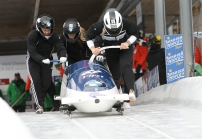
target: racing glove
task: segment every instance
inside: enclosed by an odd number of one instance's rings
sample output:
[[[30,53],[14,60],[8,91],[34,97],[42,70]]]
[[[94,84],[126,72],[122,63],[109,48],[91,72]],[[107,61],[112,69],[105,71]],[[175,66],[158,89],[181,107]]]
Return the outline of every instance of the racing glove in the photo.
[[[105,54],[105,50],[101,50],[103,51],[100,51],[100,54],[104,55]]]
[[[136,68],[136,73],[139,73],[142,67],[142,66],[138,64]]]
[[[48,59],[44,59],[46,60],[42,60],[42,63],[46,64],[50,64],[50,60]]]
[[[98,55],[97,57],[96,55],[96,60],[102,62],[104,61],[104,57],[102,55]]]
[[[127,42],[121,43],[120,48],[121,49],[129,49],[130,42],[129,41],[125,41]]]
[[[62,63],[66,62],[67,58],[65,57],[60,57],[60,63]]]

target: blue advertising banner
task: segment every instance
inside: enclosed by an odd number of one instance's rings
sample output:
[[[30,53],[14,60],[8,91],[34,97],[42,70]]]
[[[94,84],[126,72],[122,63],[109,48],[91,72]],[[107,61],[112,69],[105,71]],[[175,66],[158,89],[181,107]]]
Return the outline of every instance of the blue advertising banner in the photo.
[[[183,39],[182,34],[178,34],[174,35],[165,35],[164,38],[165,54],[166,64],[166,68],[167,84],[172,83],[180,79],[185,77],[184,59],[184,54]]]
[[[141,77],[134,83],[134,87],[136,90],[135,89],[136,95],[137,96],[138,96],[143,93],[145,93],[150,90],[160,85],[159,80],[159,75],[158,66],[155,67],[150,71],[146,73]]]

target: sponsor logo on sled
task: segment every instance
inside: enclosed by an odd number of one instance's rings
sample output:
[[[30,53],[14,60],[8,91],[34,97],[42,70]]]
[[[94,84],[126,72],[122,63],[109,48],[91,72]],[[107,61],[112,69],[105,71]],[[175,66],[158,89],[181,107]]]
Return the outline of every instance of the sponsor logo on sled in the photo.
[[[89,70],[91,71],[84,72],[82,75],[82,79],[89,78],[103,78],[103,76],[97,74],[100,73],[101,73],[101,71]]]
[[[98,96],[107,96],[105,94],[95,93],[90,93],[89,96],[95,98]]]

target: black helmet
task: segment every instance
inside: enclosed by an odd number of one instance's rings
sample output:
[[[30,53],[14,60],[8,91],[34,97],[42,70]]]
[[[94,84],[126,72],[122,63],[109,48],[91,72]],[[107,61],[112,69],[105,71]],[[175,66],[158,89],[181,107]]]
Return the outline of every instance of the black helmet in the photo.
[[[76,20],[78,19],[70,18],[68,19],[67,19],[63,25],[63,34],[68,42],[71,43],[75,43],[78,39],[80,35],[80,25],[78,21]],[[73,39],[69,39],[68,34],[75,34],[75,38]]]
[[[40,32],[40,33],[44,38],[49,39],[52,35],[54,31],[53,30],[53,29],[55,25],[54,19],[48,15],[43,15],[39,17],[38,18],[36,22],[36,30]],[[46,34],[45,36],[41,29],[42,28],[47,29],[51,29],[51,33],[47,36]]]
[[[104,22],[104,26],[108,34],[112,35],[110,36],[115,36],[119,35],[122,30],[122,17],[120,13],[114,8],[109,8],[111,9],[108,9],[104,16],[103,20]]]

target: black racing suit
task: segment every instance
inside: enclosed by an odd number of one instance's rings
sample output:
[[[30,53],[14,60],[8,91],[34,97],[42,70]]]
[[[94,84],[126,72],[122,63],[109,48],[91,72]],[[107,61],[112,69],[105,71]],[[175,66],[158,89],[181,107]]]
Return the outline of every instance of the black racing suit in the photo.
[[[92,54],[91,50],[88,47],[86,43],[86,41],[83,41],[79,39],[74,43],[70,43],[66,40],[64,35],[61,35],[60,38],[62,41],[66,49],[67,55],[68,65],[70,65],[74,63],[79,61],[84,60],[90,59],[90,58]]]
[[[52,63],[50,64],[46,64],[42,63],[42,60],[47,59],[53,60],[52,53],[55,48],[59,59],[61,57],[66,57],[66,52],[64,47],[58,35],[55,32],[49,39],[45,39],[38,31],[34,30],[30,31],[30,32],[27,37],[27,67],[31,82],[31,87],[35,100],[37,106],[43,106],[43,102],[44,100],[45,94],[50,86],[52,78]]]
[[[112,74],[114,80],[118,89],[120,88],[120,79],[122,75],[128,89],[134,89],[134,81],[132,68],[133,54],[133,48],[131,44],[129,47],[129,49],[119,50],[121,49],[106,49],[105,51],[107,63],[109,67],[109,69]],[[133,22],[130,21],[124,18],[123,19],[123,27],[121,32],[118,36],[114,37],[110,36],[106,31],[104,35],[101,35],[103,42],[104,46],[111,46],[122,45],[120,44],[126,42],[129,37],[133,35],[134,36],[137,38],[138,34],[136,33],[138,32],[136,27]],[[88,30],[86,38],[87,38],[87,41],[95,39],[98,34],[99,36],[102,32],[104,27],[104,25],[103,21],[102,21],[92,24]],[[96,45],[98,45],[96,41]],[[124,92],[127,93],[129,92]]]

